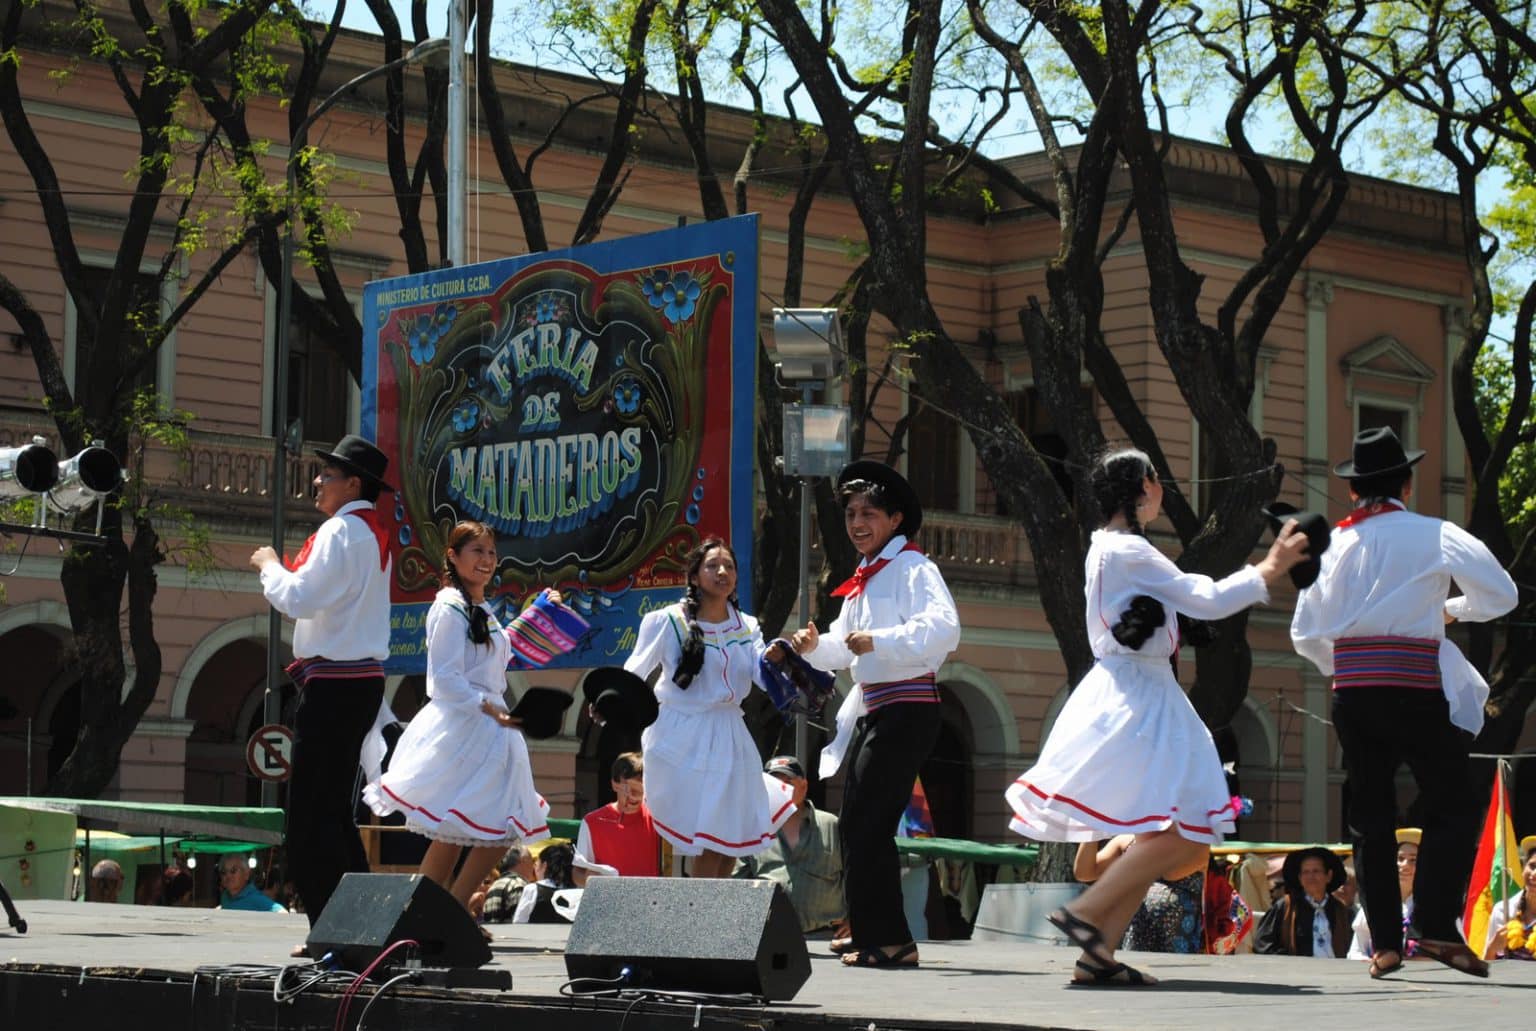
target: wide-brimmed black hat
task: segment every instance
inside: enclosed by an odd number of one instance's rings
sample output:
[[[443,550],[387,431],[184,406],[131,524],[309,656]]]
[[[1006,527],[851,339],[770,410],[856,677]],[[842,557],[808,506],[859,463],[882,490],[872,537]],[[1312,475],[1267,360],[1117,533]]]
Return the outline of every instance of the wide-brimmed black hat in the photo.
[[[590,670],[582,682],[583,695],[604,722],[641,730],[653,723],[658,715],[658,704],[651,688],[643,679],[619,666],[604,666]]]
[[[871,460],[859,460],[846,465],[839,474],[837,481],[838,487],[856,480],[868,481],[879,485],[894,508],[902,512],[903,518],[896,532],[913,540],[921,526],[923,517],[922,506],[915,491],[901,474],[886,464]]]
[[[521,730],[526,738],[543,739],[558,736],[563,726],[563,715],[575,699],[571,694],[561,689],[533,686],[524,691],[514,707],[510,710],[510,714],[521,719]]]
[[[1289,576],[1295,586],[1302,590],[1315,582],[1320,570],[1320,559],[1331,543],[1331,528],[1326,517],[1319,513],[1298,510],[1288,502],[1276,501],[1262,511],[1277,537],[1287,521],[1294,518],[1297,523],[1297,531],[1307,536],[1309,544],[1307,557],[1290,569]]]
[[[383,478],[388,465],[388,457],[372,443],[355,434],[349,434],[341,439],[332,452],[318,449],[313,453],[330,463],[339,466],[367,481],[371,482],[385,490],[394,490]]]
[[[1427,453],[1421,449],[1405,449],[1392,427],[1374,427],[1359,431],[1354,437],[1351,459],[1337,464],[1334,469],[1335,475],[1348,479],[1369,477],[1408,468],[1420,461]]]
[[[1302,892],[1299,874],[1302,863],[1309,858],[1319,858],[1329,872],[1329,881],[1326,891],[1330,894],[1344,885],[1347,879],[1347,874],[1342,860],[1335,852],[1320,846],[1312,846],[1287,853],[1282,868],[1282,881],[1287,891],[1297,895]]]

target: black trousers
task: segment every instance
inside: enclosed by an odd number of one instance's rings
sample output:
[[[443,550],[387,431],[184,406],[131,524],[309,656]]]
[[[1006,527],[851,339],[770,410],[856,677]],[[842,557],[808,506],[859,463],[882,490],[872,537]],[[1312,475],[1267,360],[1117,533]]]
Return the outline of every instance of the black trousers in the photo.
[[[855,948],[870,949],[905,944],[913,939],[903,908],[900,861],[894,838],[920,768],[937,741],[940,729],[940,708],[937,704],[904,702],[882,707],[862,718],[851,748],[850,765],[839,822],[844,861],[847,910]]]
[[[1401,951],[1403,934],[1400,894],[1396,872],[1397,770],[1406,763],[1419,789],[1423,832],[1413,890],[1413,928],[1420,937],[1443,941],[1459,941],[1455,920],[1460,914],[1474,856],[1477,817],[1465,800],[1470,736],[1450,723],[1446,699],[1440,691],[1364,685],[1333,691],[1333,722],[1343,753],[1349,796],[1347,819],[1353,840],[1356,873],[1375,951]]]
[[[311,678],[302,689],[294,716],[294,739],[286,819],[286,846],[291,877],[311,926],[316,922],[344,873],[368,871],[369,866],[354,816],[354,794],[361,746],[375,719],[383,696],[384,678],[332,679]]]

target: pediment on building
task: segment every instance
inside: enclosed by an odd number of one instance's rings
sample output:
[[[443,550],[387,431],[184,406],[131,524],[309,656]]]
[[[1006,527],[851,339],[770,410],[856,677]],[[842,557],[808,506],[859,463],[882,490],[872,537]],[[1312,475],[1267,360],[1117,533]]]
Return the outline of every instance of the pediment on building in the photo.
[[[1347,377],[1365,375],[1383,379],[1422,384],[1434,381],[1437,375],[1435,370],[1418,358],[1394,336],[1384,333],[1344,355],[1340,360],[1340,366]]]

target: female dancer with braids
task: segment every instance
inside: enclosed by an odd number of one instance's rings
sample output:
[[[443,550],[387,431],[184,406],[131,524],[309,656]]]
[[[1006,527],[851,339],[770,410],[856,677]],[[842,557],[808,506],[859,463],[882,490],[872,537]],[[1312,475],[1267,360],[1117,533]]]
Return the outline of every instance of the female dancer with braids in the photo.
[[[442,587],[426,616],[427,693],[430,700],[411,721],[397,743],[388,771],[364,788],[364,799],[380,816],[403,810],[409,828],[431,839],[419,872],[452,892],[468,909],[469,899],[510,844],[549,838],[546,800],[535,791],[526,741],[503,701],[512,644],[484,598],[497,564],[495,537],[485,524],[468,520],[457,524],[447,537]],[[456,878],[452,875],[463,845],[471,848]],[[550,599],[560,601],[558,592],[548,591]]]
[[[1289,521],[1263,560],[1218,581],[1180,570],[1145,538],[1143,528],[1158,516],[1163,491],[1146,454],[1129,448],[1104,455],[1089,476],[1103,523],[1093,536],[1086,560],[1087,631],[1097,663],[1074,689],[1043,746],[1038,762],[1006,791],[1016,832],[1035,839],[1080,842],[1134,832],[1136,841],[1070,907],[1057,910],[1048,919],[1083,950],[1072,983],[1083,985],[1149,985],[1156,981],[1116,960],[1115,947],[1152,883],[1192,864],[1233,828],[1232,802],[1213,740],[1173,676],[1169,660],[1177,646],[1177,612],[1201,619],[1219,619],[1268,600],[1268,588],[1304,557],[1307,541]],[[1127,633],[1131,609],[1141,632]]]
[[[661,675],[655,685],[660,715],[642,734],[646,795],[655,828],[678,854],[691,857],[688,871],[695,877],[727,877],[737,857],[758,853],[773,843],[778,829],[794,811],[790,785],[762,772],[762,761],[744,721],[740,705],[758,679],[759,660],[781,661],[780,648],[765,648],[756,620],[738,611],[736,554],[724,540],[709,537],[687,556],[685,600],[644,616],[626,670],[645,678],[660,665]]]

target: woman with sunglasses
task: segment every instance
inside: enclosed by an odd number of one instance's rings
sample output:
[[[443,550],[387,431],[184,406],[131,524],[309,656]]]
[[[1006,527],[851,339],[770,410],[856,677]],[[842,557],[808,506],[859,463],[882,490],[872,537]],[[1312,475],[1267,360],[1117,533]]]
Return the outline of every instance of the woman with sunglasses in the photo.
[[[470,897],[511,844],[548,838],[547,802],[534,788],[527,745],[504,701],[505,677],[513,646],[485,598],[498,561],[493,531],[482,523],[463,520],[448,535],[443,563],[442,586],[426,617],[428,703],[412,719],[397,744],[387,772],[364,789],[364,799],[381,816],[404,811],[407,827],[432,840],[419,872],[447,889],[468,909]],[[455,879],[453,872],[463,846],[471,849]],[[560,593],[548,589],[545,597],[559,603]]]

